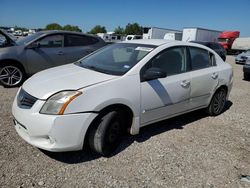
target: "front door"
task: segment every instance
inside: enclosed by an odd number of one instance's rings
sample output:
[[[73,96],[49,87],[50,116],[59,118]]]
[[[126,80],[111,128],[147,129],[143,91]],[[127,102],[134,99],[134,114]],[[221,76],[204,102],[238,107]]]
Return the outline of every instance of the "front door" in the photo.
[[[26,48],[24,56],[28,65],[29,73],[33,74],[39,71],[53,67],[65,64],[65,57],[63,43],[64,39],[63,35],[56,34],[58,35],[50,35],[43,38],[35,42],[37,47],[35,48]]]
[[[143,67],[141,71],[141,76],[148,68],[155,67],[159,68],[167,73],[167,77],[153,80],[141,82],[141,125],[143,126],[148,124],[165,118],[169,116],[173,116],[178,114],[184,112],[190,108],[189,103],[191,79],[190,73],[188,72],[190,68],[190,63],[187,57],[187,47],[172,47],[161,52],[157,55],[148,63]]]

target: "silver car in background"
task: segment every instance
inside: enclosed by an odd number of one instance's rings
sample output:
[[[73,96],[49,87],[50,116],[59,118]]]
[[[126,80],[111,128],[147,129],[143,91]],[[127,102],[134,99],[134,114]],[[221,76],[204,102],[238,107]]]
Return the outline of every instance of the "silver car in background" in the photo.
[[[235,61],[236,64],[245,64],[248,59],[250,59],[250,49],[246,50],[246,51],[241,53],[236,56]]]
[[[90,35],[85,34],[77,32],[61,31],[42,31],[15,41],[10,35],[0,29],[1,40],[0,47],[0,83],[5,87],[14,87],[19,86],[22,84],[26,77],[34,74],[42,70],[49,68],[74,62],[89,54],[98,49],[106,45],[106,43],[100,38],[96,36]]]

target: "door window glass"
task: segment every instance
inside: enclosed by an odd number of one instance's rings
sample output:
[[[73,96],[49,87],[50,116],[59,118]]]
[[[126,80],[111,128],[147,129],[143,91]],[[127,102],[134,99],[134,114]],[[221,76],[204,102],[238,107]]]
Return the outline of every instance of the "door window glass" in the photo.
[[[92,45],[98,42],[98,40],[96,38],[88,36],[80,35],[67,35],[66,40],[65,46],[69,46],[67,47],[72,46],[70,47],[75,46],[83,46]]]
[[[215,55],[214,54],[210,52],[209,54],[210,56],[210,61],[212,66],[216,66],[216,62]]]
[[[151,67],[154,67],[159,68],[166,72],[168,76],[185,72],[189,70],[189,67],[187,63],[186,52],[186,48],[184,47],[176,47],[165,50],[164,52],[163,52],[159,54],[151,60]]]
[[[199,48],[194,47],[190,47],[190,53],[192,64],[192,69],[195,70],[206,68],[211,66],[212,64],[210,56],[207,50],[206,50]]]
[[[46,37],[42,39],[39,41],[38,42],[41,48],[48,48],[55,47],[53,48],[58,47],[62,47],[63,45],[63,35],[52,35],[47,37]]]

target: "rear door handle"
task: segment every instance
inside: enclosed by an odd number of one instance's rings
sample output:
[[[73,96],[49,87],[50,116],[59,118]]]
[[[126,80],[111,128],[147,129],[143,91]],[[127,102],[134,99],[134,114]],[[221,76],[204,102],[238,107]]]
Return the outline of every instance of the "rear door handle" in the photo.
[[[189,87],[190,85],[190,81],[186,80],[184,80],[181,82],[181,86],[185,88]]]
[[[60,51],[56,54],[59,55],[63,55],[65,54],[61,51]]]
[[[217,79],[218,77],[218,73],[214,73],[210,76],[214,79]]]

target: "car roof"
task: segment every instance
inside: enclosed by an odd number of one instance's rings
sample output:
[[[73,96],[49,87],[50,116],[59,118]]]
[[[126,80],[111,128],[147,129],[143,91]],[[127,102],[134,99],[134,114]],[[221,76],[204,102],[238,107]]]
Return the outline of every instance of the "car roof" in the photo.
[[[124,41],[121,43],[125,43],[138,44],[151,45],[158,46],[169,43],[176,42],[178,41],[167,40],[163,39],[141,39],[137,40]],[[180,42],[179,40],[178,42]]]
[[[202,45],[203,44],[188,42],[172,40],[160,39],[140,39],[138,40],[133,40],[120,42],[123,43],[139,44],[148,45],[159,46],[167,44],[174,45],[181,45],[195,47],[199,47],[204,49],[211,50],[211,49],[206,46]]]
[[[193,43],[204,44],[209,44],[209,42],[199,41],[189,41]]]
[[[189,41],[191,42],[201,44],[221,44],[217,42],[206,41]]]
[[[98,37],[95,35],[82,33],[82,32],[69,31],[59,30],[42,30],[44,31],[39,31],[40,33],[45,34],[70,34],[85,35],[94,37]]]

